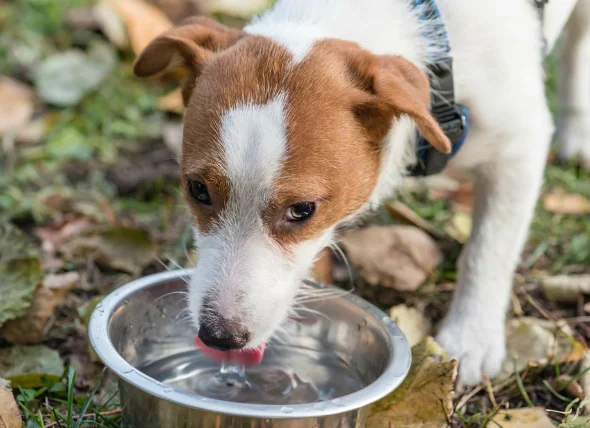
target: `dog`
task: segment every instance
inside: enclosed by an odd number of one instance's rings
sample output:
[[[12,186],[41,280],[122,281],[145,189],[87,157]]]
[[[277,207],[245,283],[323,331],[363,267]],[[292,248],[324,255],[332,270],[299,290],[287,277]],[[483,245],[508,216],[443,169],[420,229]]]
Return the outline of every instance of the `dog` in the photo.
[[[265,344],[288,318],[295,300],[320,251],[334,242],[336,230],[370,211],[370,207],[391,196],[417,161],[415,145],[419,134],[436,150],[448,154],[452,144],[430,111],[431,91],[436,89],[428,77],[428,67],[441,44],[431,26],[442,19],[451,48],[456,101],[469,108],[469,133],[463,147],[448,163],[451,168],[473,170],[476,177],[473,232],[458,261],[458,281],[451,307],[438,332],[437,340],[458,364],[461,385],[475,384],[499,371],[505,356],[505,321],[513,278],[537,200],[554,128],[544,91],[543,40],[550,50],[565,27],[560,100],[564,109],[557,128],[564,158],[580,154],[590,161],[590,0],[556,0],[546,4],[542,20],[534,0],[437,0],[440,17],[425,18],[411,0],[278,0],[273,7],[239,31],[202,17],[192,18],[154,40],[138,57],[133,69],[139,77],[153,76],[179,64],[185,72],[181,90],[186,108],[181,163],[183,190],[194,220],[194,234],[199,256],[189,286],[190,311],[201,342],[213,352],[242,350],[255,360],[261,358]]]

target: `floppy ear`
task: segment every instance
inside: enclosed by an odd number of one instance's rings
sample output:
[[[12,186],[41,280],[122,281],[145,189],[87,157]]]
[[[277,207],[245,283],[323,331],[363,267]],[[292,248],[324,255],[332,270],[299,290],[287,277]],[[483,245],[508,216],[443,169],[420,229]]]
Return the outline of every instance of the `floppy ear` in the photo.
[[[224,50],[238,41],[245,33],[226,27],[209,18],[195,17],[186,20],[179,26],[162,34],[150,43],[137,58],[134,65],[134,73],[139,77],[148,77],[162,72],[172,67],[181,66],[185,69],[186,73],[182,87],[183,103],[187,105],[198,77],[207,61],[217,52]]]
[[[362,92],[354,108],[354,112],[369,134],[377,140],[384,138],[391,126],[393,117],[397,115],[407,115],[413,119],[418,130],[433,147],[444,153],[450,153],[452,147],[450,141],[430,112],[430,85],[427,77],[420,69],[409,61],[400,56],[384,55],[378,56],[355,45],[350,44],[341,47],[346,58],[348,68],[356,85]]]

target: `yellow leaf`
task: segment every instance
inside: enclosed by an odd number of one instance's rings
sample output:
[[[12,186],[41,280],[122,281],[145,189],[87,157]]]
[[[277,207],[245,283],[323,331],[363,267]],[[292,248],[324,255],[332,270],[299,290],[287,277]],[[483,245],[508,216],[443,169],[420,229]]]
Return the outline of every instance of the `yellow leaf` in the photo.
[[[532,408],[522,408],[503,410],[500,411],[494,416],[493,421],[503,428],[553,428],[554,426],[543,408],[539,407],[534,407]]]
[[[135,54],[139,54],[148,44],[158,36],[173,27],[173,23],[169,19],[160,9],[141,0],[105,0],[112,6],[119,17],[125,24],[129,38],[131,47]]]
[[[369,417],[366,426],[372,428],[432,428],[445,427],[453,410],[452,400],[457,369],[455,360],[446,361],[447,357],[443,350],[432,338],[428,338],[412,348],[412,364],[408,376],[399,388],[375,404]]]

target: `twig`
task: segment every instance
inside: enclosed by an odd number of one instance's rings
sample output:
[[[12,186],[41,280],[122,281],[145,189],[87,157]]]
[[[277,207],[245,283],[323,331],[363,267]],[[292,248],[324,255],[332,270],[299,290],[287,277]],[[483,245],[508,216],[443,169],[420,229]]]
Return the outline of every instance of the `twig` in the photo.
[[[76,420],[80,418],[94,418],[97,416],[110,416],[121,413],[121,408],[116,408],[118,409],[115,409],[103,412],[92,413],[88,413],[84,415],[74,415],[72,419]],[[58,422],[54,421],[46,425],[45,428],[52,428],[58,426]]]
[[[465,406],[469,400],[479,393],[483,388],[483,386],[479,385],[478,385],[470,392],[462,397],[458,404],[455,407],[455,411],[459,410]]]
[[[493,390],[493,389],[492,385],[488,376],[484,374],[483,377],[486,386],[487,392],[493,408],[494,408],[498,407]]]

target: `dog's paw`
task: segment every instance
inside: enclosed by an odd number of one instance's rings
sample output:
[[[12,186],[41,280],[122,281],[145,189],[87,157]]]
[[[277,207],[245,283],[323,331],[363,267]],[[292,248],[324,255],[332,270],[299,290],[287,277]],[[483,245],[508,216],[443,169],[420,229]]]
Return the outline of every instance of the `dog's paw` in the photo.
[[[435,340],[445,349],[450,359],[456,359],[458,363],[458,387],[461,388],[482,382],[484,373],[489,379],[496,375],[501,369],[506,354],[504,324],[500,319],[497,323],[491,323],[489,319],[485,319],[481,316],[465,316],[454,318],[450,316],[445,320]]]

